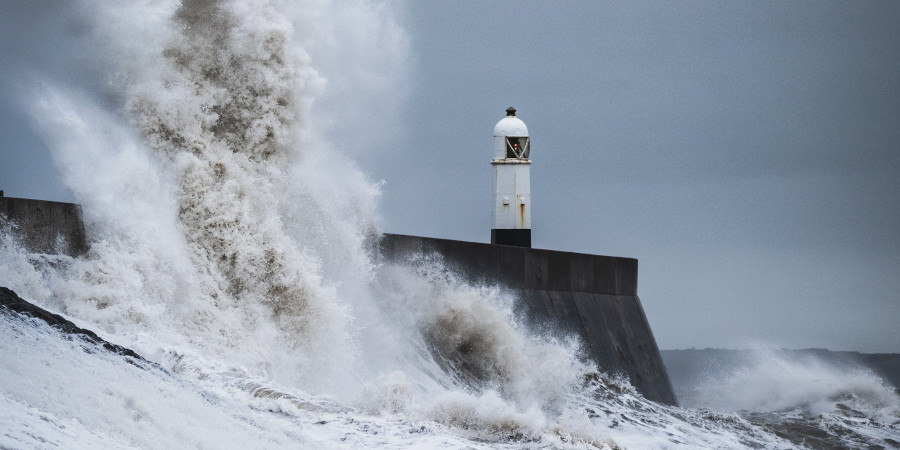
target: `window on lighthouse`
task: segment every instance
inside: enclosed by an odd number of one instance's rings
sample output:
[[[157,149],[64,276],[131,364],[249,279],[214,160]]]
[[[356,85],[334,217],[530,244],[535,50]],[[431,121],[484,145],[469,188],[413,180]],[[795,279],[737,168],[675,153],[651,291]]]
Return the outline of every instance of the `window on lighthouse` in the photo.
[[[506,141],[507,146],[506,153],[506,158],[528,159],[530,151],[529,146],[529,137],[515,137],[507,136]]]

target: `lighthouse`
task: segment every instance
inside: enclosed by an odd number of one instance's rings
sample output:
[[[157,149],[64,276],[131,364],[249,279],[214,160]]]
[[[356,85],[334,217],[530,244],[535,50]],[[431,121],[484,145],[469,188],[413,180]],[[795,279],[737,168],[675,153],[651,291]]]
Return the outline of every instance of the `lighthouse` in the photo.
[[[527,127],[524,122],[517,117],[515,108],[511,107],[506,110],[507,115],[494,126],[494,153],[491,162],[493,169],[493,198],[491,243],[496,244],[523,247],[531,247],[530,159],[530,141]]]

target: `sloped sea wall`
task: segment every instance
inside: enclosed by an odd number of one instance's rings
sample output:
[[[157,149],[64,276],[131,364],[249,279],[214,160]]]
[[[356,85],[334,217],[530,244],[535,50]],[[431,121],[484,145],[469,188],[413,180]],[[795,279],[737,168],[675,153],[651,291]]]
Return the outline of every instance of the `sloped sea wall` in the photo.
[[[638,263],[637,259],[595,255],[390,234],[382,237],[381,254],[388,260],[401,262],[420,255],[439,254],[448,265],[473,283],[500,284],[518,294],[517,307],[530,325],[576,335],[585,343],[586,356],[595,361],[604,371],[624,374],[647,399],[675,406],[677,401],[663,361],[637,294]]]

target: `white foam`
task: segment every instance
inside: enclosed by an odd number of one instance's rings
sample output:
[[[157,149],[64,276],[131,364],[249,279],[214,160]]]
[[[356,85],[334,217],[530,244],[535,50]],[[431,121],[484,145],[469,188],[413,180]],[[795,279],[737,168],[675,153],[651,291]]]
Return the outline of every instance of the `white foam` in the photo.
[[[865,408],[867,415],[876,416],[892,411],[900,413],[900,399],[891,387],[869,370],[853,364],[839,365],[825,361],[810,354],[803,355],[768,349],[758,349],[747,353],[748,358],[740,365],[709,373],[698,392],[697,398],[692,400],[692,405],[730,412],[744,411],[769,412],[800,408],[813,416],[833,412],[837,404],[851,402],[858,408]]]

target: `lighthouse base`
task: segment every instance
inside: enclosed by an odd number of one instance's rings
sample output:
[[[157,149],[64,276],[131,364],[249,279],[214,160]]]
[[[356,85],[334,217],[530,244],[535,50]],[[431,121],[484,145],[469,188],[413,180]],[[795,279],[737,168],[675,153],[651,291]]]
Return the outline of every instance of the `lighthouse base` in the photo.
[[[491,229],[491,244],[531,248],[531,229]]]

